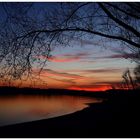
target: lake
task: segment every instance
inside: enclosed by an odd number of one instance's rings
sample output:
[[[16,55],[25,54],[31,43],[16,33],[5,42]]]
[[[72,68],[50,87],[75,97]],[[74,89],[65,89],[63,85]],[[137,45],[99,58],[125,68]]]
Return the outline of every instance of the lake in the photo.
[[[25,122],[33,121],[38,120],[51,118],[68,114],[81,110],[87,107],[88,107],[88,103],[97,103],[102,102],[102,99],[100,99],[89,97],[76,96],[66,95],[18,95],[14,96],[4,96],[0,97],[0,126]]]

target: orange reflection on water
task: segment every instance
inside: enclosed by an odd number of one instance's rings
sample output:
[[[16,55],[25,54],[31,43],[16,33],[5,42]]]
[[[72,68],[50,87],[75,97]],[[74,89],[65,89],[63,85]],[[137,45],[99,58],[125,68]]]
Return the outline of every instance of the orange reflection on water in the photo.
[[[66,114],[68,114],[76,111],[81,110],[87,107],[86,103],[95,103],[103,101],[101,99],[91,98],[76,96],[61,95],[45,96],[36,95],[34,96],[27,96],[19,95],[21,96],[0,97],[0,126],[5,125],[18,123],[36,120],[45,119],[63,115]]]

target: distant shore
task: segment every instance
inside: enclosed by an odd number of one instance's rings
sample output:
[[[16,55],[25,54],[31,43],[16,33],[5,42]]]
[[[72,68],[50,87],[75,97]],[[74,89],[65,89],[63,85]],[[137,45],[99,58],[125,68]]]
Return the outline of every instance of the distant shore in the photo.
[[[109,95],[110,97],[110,93],[105,91],[98,91],[94,92],[92,91],[76,90],[60,89],[48,89],[32,88],[24,88],[8,87],[0,87],[0,96],[8,96],[23,95],[69,95],[78,96],[76,95],[81,96],[96,97],[107,97]]]
[[[140,114],[139,116],[140,111],[139,106],[140,108],[140,96],[139,91],[110,91],[108,98],[108,100],[102,103],[90,104],[89,107],[81,111],[76,112],[72,114],[62,116],[54,118],[36,121],[19,124],[9,126],[1,127],[0,128],[0,137],[11,138],[43,138],[41,137],[48,138],[136,138],[140,137],[140,133],[139,129],[140,123]]]

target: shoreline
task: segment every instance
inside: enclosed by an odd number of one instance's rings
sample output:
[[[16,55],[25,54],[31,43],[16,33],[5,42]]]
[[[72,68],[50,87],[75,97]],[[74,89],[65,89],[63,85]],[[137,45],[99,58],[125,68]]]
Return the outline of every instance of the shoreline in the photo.
[[[139,111],[140,101],[139,103],[140,95],[138,90],[136,93],[131,91],[130,95],[128,92],[126,94],[120,93],[114,94],[106,101],[101,102],[103,103],[88,103],[89,107],[71,114],[61,116],[53,118],[40,120],[18,124],[12,125],[10,126],[0,127],[0,137],[9,138],[136,138],[140,137],[139,127],[140,125],[140,114],[139,116],[140,109]]]

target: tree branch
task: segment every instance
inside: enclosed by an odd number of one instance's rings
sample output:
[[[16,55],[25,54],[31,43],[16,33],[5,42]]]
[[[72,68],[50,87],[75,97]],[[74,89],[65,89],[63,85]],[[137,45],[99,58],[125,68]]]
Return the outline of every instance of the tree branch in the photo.
[[[131,8],[135,10],[136,12],[140,13],[140,7],[139,4],[138,6],[134,5],[135,3],[133,4],[129,2],[125,3]],[[137,3],[138,4],[138,1]]]
[[[66,18],[62,24],[62,26],[65,22],[67,26],[67,23],[74,14],[82,7],[89,4],[89,2],[88,2],[86,3],[85,3],[76,8],[69,16],[67,19]]]
[[[130,31],[138,37],[140,37],[140,33],[135,29],[131,26],[125,23],[112,15],[109,10],[106,10],[108,9],[104,6],[102,5],[104,4],[98,3],[99,5],[106,14],[114,21],[121,26],[127,30],[129,30]]]
[[[108,5],[124,13],[125,13],[125,14],[137,19],[140,19],[140,17],[136,15],[135,15],[132,13],[126,11],[122,9],[117,6],[110,3],[105,3]]]
[[[120,36],[116,36],[105,34],[100,32],[94,31],[88,29],[82,28],[65,28],[63,29],[46,30],[36,30],[28,33],[22,36],[18,37],[18,39],[23,38],[25,38],[31,35],[31,34],[40,33],[46,32],[49,33],[63,32],[70,31],[80,32],[84,32],[97,35],[100,36],[112,39],[114,39],[126,42],[127,43],[138,48],[140,48],[140,44],[138,44],[132,41],[127,39]]]

